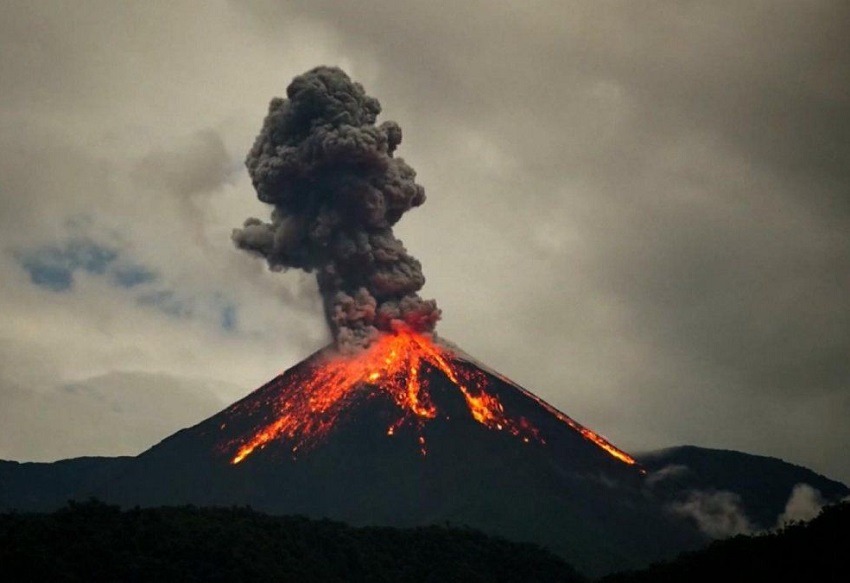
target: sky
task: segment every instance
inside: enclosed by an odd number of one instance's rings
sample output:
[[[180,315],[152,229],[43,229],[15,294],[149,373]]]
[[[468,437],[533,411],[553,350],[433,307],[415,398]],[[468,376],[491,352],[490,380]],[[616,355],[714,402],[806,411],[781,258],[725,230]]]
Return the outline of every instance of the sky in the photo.
[[[267,217],[269,209],[257,200],[243,163],[273,96],[283,96],[290,79],[317,65],[339,65],[383,103],[381,120],[395,120],[405,133],[397,153],[415,168],[428,200],[403,218],[394,231],[422,264],[427,281],[422,296],[436,299],[444,314],[437,332],[631,453],[686,443],[774,456],[850,483],[850,44],[850,5],[841,1],[616,2],[595,0],[420,2],[389,1],[20,1],[0,0],[0,432],[0,459],[48,461],[77,455],[135,455],[180,428],[197,423],[329,342],[315,281],[301,272],[270,273],[261,261],[235,249],[229,235],[248,216]]]

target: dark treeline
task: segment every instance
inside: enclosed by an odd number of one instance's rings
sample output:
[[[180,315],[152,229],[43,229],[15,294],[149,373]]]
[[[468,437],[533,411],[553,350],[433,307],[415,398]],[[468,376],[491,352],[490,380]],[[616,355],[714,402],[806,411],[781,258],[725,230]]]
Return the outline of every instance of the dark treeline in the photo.
[[[850,501],[825,508],[817,518],[807,523],[793,523],[775,532],[753,536],[742,535],[715,542],[703,550],[684,554],[673,561],[654,565],[641,571],[610,575],[602,579],[600,583],[695,583],[725,581],[815,581],[821,583],[850,581],[850,566],[848,560],[850,549]]]
[[[5,581],[126,581],[283,581],[314,582],[337,581],[402,582],[434,581],[527,582],[582,581],[572,568],[557,557],[537,546],[506,541],[470,529],[435,526],[411,529],[355,528],[336,522],[295,517],[273,517],[245,508],[168,507],[125,510],[96,501],[73,503],[51,514],[0,513],[0,559]]]

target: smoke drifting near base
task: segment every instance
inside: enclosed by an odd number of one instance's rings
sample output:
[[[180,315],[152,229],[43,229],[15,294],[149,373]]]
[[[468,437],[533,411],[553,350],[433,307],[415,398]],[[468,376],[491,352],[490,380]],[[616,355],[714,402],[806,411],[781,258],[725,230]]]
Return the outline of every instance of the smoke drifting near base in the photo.
[[[420,262],[410,255],[391,229],[406,211],[425,203],[424,189],[415,182],[416,173],[402,158],[393,156],[402,139],[401,127],[391,120],[375,125],[381,104],[339,68],[319,67],[295,78],[287,88],[287,98],[272,98],[262,129],[245,161],[259,200],[273,205],[270,222],[249,217],[241,229],[234,229],[232,238],[239,248],[264,257],[273,271],[294,268],[315,272],[324,303],[325,315],[339,350],[350,353],[370,344],[380,333],[404,329],[422,333],[432,332],[441,314],[434,300],[424,300],[417,294],[425,282]]]

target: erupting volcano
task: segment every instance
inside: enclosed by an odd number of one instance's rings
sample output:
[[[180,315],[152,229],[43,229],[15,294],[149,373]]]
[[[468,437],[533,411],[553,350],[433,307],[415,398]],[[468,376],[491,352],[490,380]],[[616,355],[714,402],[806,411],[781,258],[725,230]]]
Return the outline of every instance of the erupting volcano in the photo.
[[[228,442],[221,447],[225,452],[237,448],[231,461],[234,465],[275,439],[285,440],[293,454],[304,451],[329,434],[338,420],[357,399],[386,398],[397,406],[397,417],[387,426],[386,435],[393,436],[405,425],[416,428],[420,453],[427,454],[426,440],[421,431],[426,424],[440,415],[449,420],[449,416],[437,407],[429,392],[428,378],[423,369],[441,373],[463,397],[469,417],[487,428],[508,433],[528,444],[531,440],[545,445],[545,439],[526,417],[509,413],[490,387],[488,377],[481,370],[463,363],[452,349],[432,341],[429,337],[406,330],[400,330],[395,333],[380,335],[369,348],[354,355],[316,358],[314,364],[284,380],[270,383],[256,399],[237,403],[225,414],[257,422],[246,436]],[[635,464],[633,459],[597,434],[582,426],[522,389],[522,394],[542,405],[557,418],[614,457],[627,464]],[[267,420],[271,413],[275,419]]]
[[[268,383],[258,398],[236,404],[227,414],[241,419],[240,425],[249,427],[247,433],[228,440],[218,449],[231,453],[234,465],[275,440],[284,440],[294,456],[313,446],[328,435],[357,400],[385,397],[396,405],[396,414],[385,430],[389,437],[406,425],[416,429],[420,453],[428,454],[424,426],[439,416],[450,417],[433,402],[424,369],[438,371],[464,399],[467,415],[486,428],[505,432],[525,442],[545,443],[545,438],[527,418],[506,410],[479,369],[462,366],[455,350],[436,340],[433,331],[440,314],[434,301],[421,300],[417,292],[425,282],[419,262],[409,255],[391,229],[404,213],[425,201],[424,189],[414,181],[415,171],[393,153],[401,142],[401,128],[393,122],[374,125],[381,105],[338,68],[318,67],[294,79],[287,90],[287,99],[273,98],[261,132],[245,161],[260,200],[274,206],[270,224],[251,217],[232,236],[237,246],[265,258],[272,269],[298,268],[316,272],[335,345],[286,381]],[[558,419],[615,458],[629,465],[635,461],[603,438],[521,389],[523,396],[537,402]]]
[[[269,224],[252,218],[232,234],[237,247],[264,257],[272,269],[298,268],[316,272],[335,344],[286,380],[269,382],[257,398],[240,402],[227,411],[247,432],[225,440],[218,449],[229,454],[234,465],[275,440],[284,442],[294,456],[325,439],[356,401],[384,397],[397,407],[385,431],[391,438],[405,425],[415,429],[419,452],[428,454],[424,427],[438,416],[451,417],[437,406],[430,392],[425,369],[440,373],[463,398],[467,415],[486,428],[505,432],[525,442],[546,443],[538,428],[525,417],[507,410],[479,370],[461,365],[455,350],[436,340],[433,331],[440,314],[434,301],[421,300],[417,292],[425,282],[419,262],[409,255],[391,229],[404,213],[425,201],[424,189],[414,181],[415,171],[394,153],[401,140],[401,128],[393,122],[374,125],[381,105],[339,69],[320,66],[294,79],[287,90],[287,99],[273,98],[261,132],[245,161],[260,200],[274,206]],[[539,402],[548,412],[614,457],[629,465],[635,461],[604,439],[523,390],[523,396]]]
[[[425,280],[420,265],[393,234],[392,227],[407,211],[424,203],[424,189],[414,182],[415,171],[394,154],[401,141],[401,129],[393,121],[374,125],[381,105],[338,68],[319,67],[292,80],[285,99],[274,98],[246,164],[260,200],[273,206],[269,223],[251,217],[232,236],[237,247],[264,258],[272,270],[302,269],[316,274],[333,342],[210,419],[175,434],[138,457],[98,495],[127,504],[245,504],[270,512],[334,518],[357,524],[410,526],[452,521],[517,539],[542,543],[588,570],[629,562],[629,557],[657,556],[682,534],[666,526],[646,538],[646,525],[662,513],[639,491],[643,473],[632,457],[519,386],[487,368],[435,334],[440,314],[435,302],[418,296]]]

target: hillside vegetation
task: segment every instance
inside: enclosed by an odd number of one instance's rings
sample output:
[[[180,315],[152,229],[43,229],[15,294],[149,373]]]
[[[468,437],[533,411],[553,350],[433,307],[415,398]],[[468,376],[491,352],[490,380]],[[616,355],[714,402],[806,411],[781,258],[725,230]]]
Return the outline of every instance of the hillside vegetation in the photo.
[[[94,501],[72,504],[51,514],[0,513],[0,557],[5,581],[12,581],[16,572],[22,581],[84,582],[111,581],[228,581],[393,582],[547,582],[582,581],[572,568],[562,560],[535,545],[509,542],[468,529],[435,526],[411,529],[355,528],[336,522],[295,517],[273,517],[245,508],[164,507],[123,511],[116,507]]]
[[[703,550],[684,554],[675,560],[655,565],[640,571],[611,575],[602,579],[602,583],[695,583],[725,581],[815,581],[821,583],[850,581],[850,568],[848,564],[848,551],[850,547],[850,503],[845,502],[824,509],[818,517],[807,523],[793,523],[775,532],[753,536],[739,536],[715,542]]]

